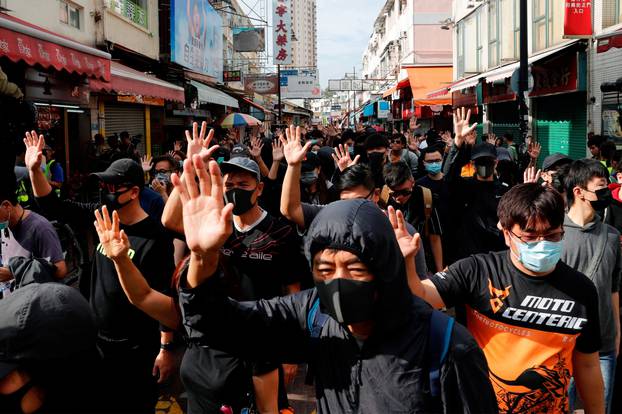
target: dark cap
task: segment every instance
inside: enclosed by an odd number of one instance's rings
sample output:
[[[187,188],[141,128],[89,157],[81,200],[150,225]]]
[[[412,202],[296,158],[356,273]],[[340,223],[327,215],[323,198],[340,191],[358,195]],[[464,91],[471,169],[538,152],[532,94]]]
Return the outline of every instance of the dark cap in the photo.
[[[489,143],[479,143],[473,147],[471,155],[471,160],[475,160],[479,158],[488,157],[496,159],[497,157],[497,150],[495,146]]]
[[[547,171],[551,169],[556,166],[560,166],[562,164],[569,163],[573,160],[566,155],[559,153],[555,153],[546,157],[543,162],[542,167],[542,171]]]
[[[249,158],[240,156],[233,158],[228,161],[223,162],[220,164],[220,168],[223,175],[233,171],[238,171],[242,170],[250,173],[255,176],[258,181],[261,181],[261,176],[259,168],[257,163]]]
[[[88,303],[76,289],[59,283],[31,284],[18,289],[7,297],[0,300],[0,379],[4,377],[19,366],[33,362],[37,364],[71,358],[75,355],[95,348],[96,330],[93,317]]]
[[[301,170],[302,172],[306,172],[311,171],[320,166],[320,160],[318,156],[314,153],[309,151],[306,155],[306,157],[303,161],[301,166]]]
[[[236,144],[231,150],[230,154],[230,158],[232,159],[238,157],[245,157],[249,158],[251,156],[250,151],[248,147],[242,144]]]
[[[115,161],[103,172],[94,173],[91,175],[96,177],[107,184],[119,185],[124,184],[129,184],[143,188],[144,184],[144,173],[142,168],[138,163],[131,159],[127,158],[123,158]]]

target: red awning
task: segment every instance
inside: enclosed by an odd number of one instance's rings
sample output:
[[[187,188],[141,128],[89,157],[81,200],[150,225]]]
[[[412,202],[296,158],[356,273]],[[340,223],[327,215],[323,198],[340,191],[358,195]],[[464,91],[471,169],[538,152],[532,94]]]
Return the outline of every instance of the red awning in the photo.
[[[23,61],[32,66],[37,64],[47,68],[53,67],[58,71],[62,70],[108,81],[110,77],[110,54],[74,41],[9,15],[0,13],[0,56],[5,56],[14,62]]]
[[[622,48],[622,29],[597,37],[597,53],[602,53],[606,52],[612,48]]]
[[[114,61],[111,61],[111,71],[112,77],[110,82],[90,81],[90,88],[94,91],[100,91],[113,92],[119,95],[138,95],[157,98],[161,98],[171,101],[185,102],[184,93],[184,88],[145,74]]]

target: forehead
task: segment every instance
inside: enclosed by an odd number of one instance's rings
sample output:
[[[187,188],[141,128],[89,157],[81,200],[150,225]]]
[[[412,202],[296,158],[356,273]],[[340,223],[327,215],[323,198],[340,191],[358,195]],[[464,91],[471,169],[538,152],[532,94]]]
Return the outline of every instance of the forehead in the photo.
[[[316,253],[314,257],[314,263],[362,263],[359,258],[359,257],[349,251],[332,249],[325,249]]]
[[[591,187],[602,187],[607,186],[607,181],[605,177],[593,177],[588,181],[587,185]]]
[[[250,182],[257,181],[256,177],[250,173],[245,171],[232,171],[225,174],[224,177],[225,183],[229,183]]]
[[[441,157],[440,151],[434,151],[430,152],[426,152],[424,155],[424,160],[431,159],[438,159],[440,155]]]
[[[173,167],[169,160],[160,160],[162,161],[158,161],[155,165],[155,169],[157,170],[164,169],[169,169]]]

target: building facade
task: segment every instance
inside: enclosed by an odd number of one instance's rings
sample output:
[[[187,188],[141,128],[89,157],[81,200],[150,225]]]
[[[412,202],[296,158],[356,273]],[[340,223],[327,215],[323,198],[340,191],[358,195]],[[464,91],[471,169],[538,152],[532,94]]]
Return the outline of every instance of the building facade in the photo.
[[[293,33],[295,37],[292,43],[292,63],[291,67],[304,68],[317,68],[317,7],[316,0],[292,0],[292,9],[293,13],[292,18]]]

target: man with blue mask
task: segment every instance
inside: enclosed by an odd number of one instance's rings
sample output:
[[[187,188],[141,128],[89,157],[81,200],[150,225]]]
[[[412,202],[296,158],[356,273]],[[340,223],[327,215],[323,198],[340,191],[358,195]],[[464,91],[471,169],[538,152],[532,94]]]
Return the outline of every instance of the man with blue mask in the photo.
[[[415,294],[437,308],[463,305],[466,309],[466,325],[484,351],[490,370],[490,379],[496,394],[500,413],[517,412],[564,413],[569,412],[568,388],[573,374],[587,413],[604,413],[604,394],[598,354],[601,344],[597,294],[595,286],[588,278],[560,260],[564,244],[564,200],[556,190],[533,183],[517,185],[506,193],[499,202],[498,215],[505,242],[509,250],[473,255],[457,262],[428,280],[414,281],[412,288]]]
[[[564,222],[564,228],[566,235],[562,258],[566,263],[586,275],[595,285],[599,294],[599,309],[601,340],[602,345],[599,352],[607,412],[611,412],[610,406],[613,393],[615,367],[620,344],[620,319],[619,300],[620,274],[622,266],[619,238],[620,234],[617,230],[601,221],[601,215],[611,201],[611,193],[608,187],[608,170],[597,160],[584,159],[575,161],[571,164],[564,181],[569,209]],[[571,391],[571,409],[576,395],[572,386]]]

